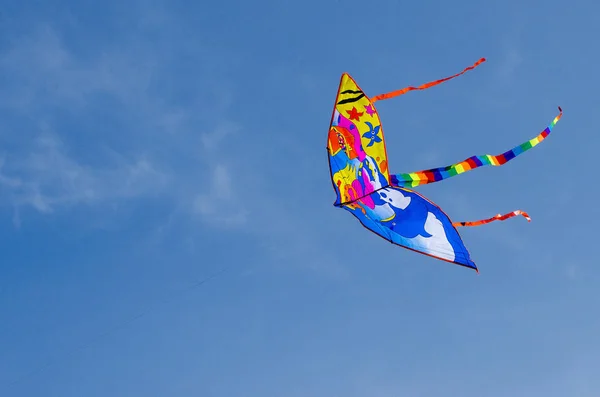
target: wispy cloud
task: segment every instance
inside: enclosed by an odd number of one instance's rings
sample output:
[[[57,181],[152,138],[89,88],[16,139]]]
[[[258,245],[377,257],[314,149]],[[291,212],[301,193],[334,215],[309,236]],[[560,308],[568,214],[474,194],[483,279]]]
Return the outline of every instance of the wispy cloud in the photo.
[[[169,180],[169,176],[156,169],[148,160],[141,158],[130,160],[121,157],[109,165],[93,167],[79,162],[69,155],[68,150],[60,138],[52,134],[40,134],[35,139],[29,151],[15,158],[9,163],[3,162],[4,167],[0,168],[0,184],[8,194],[13,204],[18,207],[29,205],[41,212],[48,213],[58,207],[80,204],[93,204],[121,198],[130,198],[155,193],[166,186]]]
[[[504,47],[504,56],[500,61],[497,67],[497,76],[496,76],[500,83],[510,83],[512,80],[515,73],[523,61],[521,54],[517,46],[517,42],[505,42]]]
[[[90,53],[80,54],[68,46],[58,31],[47,25],[13,41],[9,48],[1,49],[0,71],[11,78],[11,82],[0,95],[0,111],[11,115],[11,122],[0,125],[0,139],[2,159],[0,170],[0,205],[14,209],[14,224],[27,223],[26,208],[31,208],[46,216],[81,205],[102,212],[106,205],[150,197],[160,197],[169,209],[163,220],[158,220],[151,239],[161,238],[185,224],[190,241],[198,240],[198,233],[207,233],[206,228],[239,230],[262,246],[280,266],[295,264],[338,276],[344,273],[325,241],[314,230],[319,226],[316,217],[306,217],[305,212],[316,210],[285,195],[299,195],[303,189],[285,191],[273,184],[275,170],[264,166],[265,159],[258,153],[251,153],[246,146],[244,126],[231,117],[232,104],[236,101],[225,79],[218,77],[219,56],[204,57],[200,44],[194,51],[199,66],[185,75],[173,76],[170,61],[177,44],[176,40],[161,48],[152,47],[142,34],[123,37],[119,43],[104,43]],[[146,25],[175,24],[167,17],[144,19]],[[204,227],[195,228],[193,223],[199,220]],[[172,31],[172,26],[163,26],[163,32]],[[217,90],[216,82],[224,82]]]
[[[247,211],[244,207],[244,200],[241,200],[240,194],[234,191],[234,185],[230,171],[224,164],[216,164],[201,178],[210,182],[204,192],[196,196],[194,201],[193,208],[196,213],[202,216],[205,221],[211,224],[221,226],[237,226],[245,223],[247,219]]]
[[[72,110],[80,110],[85,107],[97,104],[98,95],[103,94],[109,95],[111,99],[131,104],[135,101],[140,102],[141,95],[149,86],[156,63],[140,50],[133,54],[114,48],[97,53],[93,56],[79,57],[67,48],[56,30],[48,26],[41,26],[27,35],[17,38],[11,47],[4,51],[0,65],[4,74],[10,77],[11,84],[4,90],[0,100],[2,107],[29,113],[45,114],[57,108],[68,108]]]
[[[496,84],[501,87],[512,84],[516,73],[523,62],[521,45],[523,32],[527,22],[525,18],[516,11],[510,20],[510,28],[506,30],[500,38],[500,53],[501,57],[495,66],[496,76]]]
[[[576,263],[570,263],[565,266],[565,273],[567,278],[571,280],[575,280],[579,278],[580,268]]]
[[[196,132],[198,99],[184,104],[174,102],[157,95],[155,87],[166,73],[165,61],[146,43],[131,36],[119,45],[102,45],[90,54],[78,54],[66,46],[58,31],[46,25],[23,36],[14,38],[10,47],[1,50],[0,70],[9,79],[0,96],[0,109],[10,120],[0,125],[1,160],[0,165],[0,204],[8,204],[17,208],[17,220],[19,208],[29,206],[42,213],[50,213],[59,208],[81,204],[92,205],[118,199],[131,199],[162,194],[176,205],[196,182],[191,172],[180,172],[181,168],[196,169],[200,174],[208,172],[208,165],[190,155],[176,157],[191,147],[202,145],[214,150],[221,133],[186,142],[186,148],[168,153],[175,141],[183,143]],[[214,176],[217,197],[234,194],[224,185],[226,169],[221,166]],[[228,100],[222,95],[215,99],[214,111],[220,112]],[[197,206],[190,206],[188,212],[198,211]]]

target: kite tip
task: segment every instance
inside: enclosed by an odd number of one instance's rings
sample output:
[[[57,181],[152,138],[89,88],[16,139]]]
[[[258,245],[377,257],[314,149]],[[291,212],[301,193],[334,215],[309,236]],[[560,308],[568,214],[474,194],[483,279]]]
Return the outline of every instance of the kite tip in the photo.
[[[562,113],[563,112],[561,106],[558,106],[559,112]]]

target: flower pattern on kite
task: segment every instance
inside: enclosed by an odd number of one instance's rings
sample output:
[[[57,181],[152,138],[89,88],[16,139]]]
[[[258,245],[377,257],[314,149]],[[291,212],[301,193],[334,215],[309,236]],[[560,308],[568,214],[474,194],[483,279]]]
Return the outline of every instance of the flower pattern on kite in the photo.
[[[503,215],[499,214],[491,218],[470,222],[454,222],[435,204],[409,187],[440,181],[485,165],[500,166],[535,146],[547,137],[562,115],[562,110],[549,126],[536,137],[500,155],[473,156],[461,162],[448,166],[402,174],[390,174],[383,130],[374,102],[398,96],[413,90],[423,90],[459,76],[485,62],[483,58],[473,65],[452,76],[415,87],[410,87],[369,98],[346,72],[342,75],[330,125],[327,145],[331,178],[337,196],[334,205],[345,209],[350,212],[369,230],[397,245],[439,259],[478,270],[463,242],[456,228],[462,226],[476,226],[521,215],[530,221],[528,214],[519,210]]]

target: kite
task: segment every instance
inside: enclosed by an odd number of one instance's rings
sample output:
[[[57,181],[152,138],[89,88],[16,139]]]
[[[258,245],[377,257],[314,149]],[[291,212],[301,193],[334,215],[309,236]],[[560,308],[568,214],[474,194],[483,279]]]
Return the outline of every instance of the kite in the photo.
[[[522,216],[530,221],[529,214],[519,210],[503,215],[499,214],[491,218],[470,222],[453,222],[439,206],[411,188],[421,185],[438,182],[483,166],[500,166],[537,145],[549,135],[552,129],[562,116],[562,110],[542,132],[532,139],[501,154],[473,156],[465,160],[448,166],[407,173],[390,174],[383,130],[378,112],[374,105],[375,101],[393,98],[414,90],[424,90],[457,77],[486,61],[482,58],[458,74],[415,87],[411,86],[399,90],[369,98],[348,73],[342,74],[328,133],[327,147],[331,180],[337,196],[334,206],[343,208],[351,213],[369,230],[392,243],[416,252],[479,271],[464,244],[456,228],[477,226],[496,221],[501,221],[517,216]]]

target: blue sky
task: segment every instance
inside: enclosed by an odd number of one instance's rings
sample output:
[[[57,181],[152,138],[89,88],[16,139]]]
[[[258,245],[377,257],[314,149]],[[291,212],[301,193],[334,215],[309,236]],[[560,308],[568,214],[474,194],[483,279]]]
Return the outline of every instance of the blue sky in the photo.
[[[600,139],[596,131],[600,56],[594,49],[600,14],[595,2],[404,2],[158,1],[56,1],[3,4],[0,20],[0,356],[0,395],[17,397],[178,396],[250,397],[411,396],[511,397],[598,396],[600,385],[595,366],[600,352],[597,288],[600,276],[594,247],[598,189],[593,172]],[[566,112],[547,141],[502,168],[488,168],[419,189],[456,220],[473,220],[516,209],[526,209],[534,220],[529,224],[520,218],[460,232],[482,274],[401,249],[364,230],[352,216],[334,207],[325,149],[327,129],[341,72],[349,72],[370,96],[454,74],[483,56],[489,60],[475,70],[440,86],[379,103],[392,172],[406,172],[453,163],[474,154],[499,153],[536,135],[555,117],[559,104]],[[201,286],[196,283],[222,270]]]

